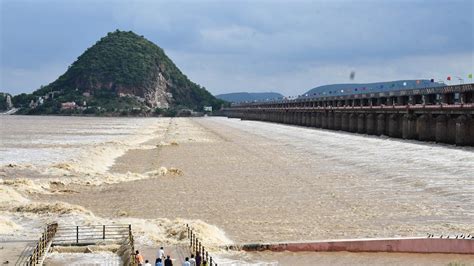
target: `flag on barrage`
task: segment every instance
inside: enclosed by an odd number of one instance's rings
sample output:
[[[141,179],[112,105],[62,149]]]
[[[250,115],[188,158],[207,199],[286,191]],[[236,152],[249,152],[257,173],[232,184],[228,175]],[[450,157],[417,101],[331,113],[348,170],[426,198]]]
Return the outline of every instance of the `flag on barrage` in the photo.
[[[450,75],[449,77],[448,75],[447,80],[450,81],[451,79]]]
[[[469,74],[468,77],[468,78],[472,79],[473,78],[473,74]]]
[[[434,79],[429,80],[433,83],[434,83]]]

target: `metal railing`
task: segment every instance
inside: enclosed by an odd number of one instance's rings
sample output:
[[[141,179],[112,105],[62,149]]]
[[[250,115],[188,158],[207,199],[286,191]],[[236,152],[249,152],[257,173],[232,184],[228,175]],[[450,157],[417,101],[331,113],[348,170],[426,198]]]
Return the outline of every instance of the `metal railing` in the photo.
[[[32,266],[30,265],[35,265],[40,264],[42,259],[47,251],[56,233],[58,228],[58,224],[56,223],[51,223],[53,224],[48,224],[30,256],[27,261],[27,265]]]
[[[52,243],[52,246],[84,246],[102,244],[118,244],[126,246],[130,253],[130,266],[136,266],[134,254],[134,239],[131,224],[127,225],[98,225],[76,226],[61,226],[59,227]]]
[[[136,265],[135,256],[134,251],[135,253],[134,240],[134,239],[131,228],[131,225],[129,225],[129,232],[128,236],[126,240],[127,245],[128,244],[130,252],[130,261],[129,265],[131,266],[135,266]]]
[[[209,266],[215,266],[219,265],[213,260],[213,258],[208,252],[191,227],[187,224],[186,223],[187,232],[187,236],[190,242],[190,248],[192,253],[195,254],[199,252],[201,255],[203,259],[207,261]]]
[[[52,245],[54,246],[61,245],[74,245],[79,246],[92,245],[100,243],[119,243],[124,241],[130,236],[131,232],[131,225],[90,225],[86,226],[62,226],[58,228],[57,233]]]
[[[417,104],[395,105],[372,105],[359,106],[361,105],[353,106],[349,105],[345,106],[326,106],[300,107],[296,106],[290,107],[251,107],[253,106],[245,107],[240,107],[224,108],[223,111],[259,111],[257,112],[266,111],[303,111],[326,110],[387,110],[398,109],[414,110],[437,109],[442,109],[459,110],[461,111],[474,109],[474,104],[470,103],[458,104],[447,104],[444,103],[440,104]]]

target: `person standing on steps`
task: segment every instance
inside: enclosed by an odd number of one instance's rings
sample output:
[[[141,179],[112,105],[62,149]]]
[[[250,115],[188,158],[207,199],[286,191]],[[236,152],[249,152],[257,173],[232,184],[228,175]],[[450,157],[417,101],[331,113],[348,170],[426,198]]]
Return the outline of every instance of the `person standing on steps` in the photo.
[[[168,255],[164,262],[164,266],[173,266],[173,263],[169,255]]]
[[[196,261],[194,257],[194,254],[191,254],[191,258],[189,260],[190,265],[192,266],[196,266]]]
[[[184,262],[183,262],[182,266],[191,266],[190,262],[189,261],[189,257],[186,257]]]

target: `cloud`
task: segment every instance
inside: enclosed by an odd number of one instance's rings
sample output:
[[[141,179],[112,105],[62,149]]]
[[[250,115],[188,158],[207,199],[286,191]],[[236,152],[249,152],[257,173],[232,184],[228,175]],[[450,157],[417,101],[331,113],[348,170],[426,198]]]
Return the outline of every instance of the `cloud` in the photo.
[[[37,1],[5,1],[2,11],[2,69],[38,69],[32,73],[36,78],[16,83],[6,76],[0,87],[16,89],[39,87],[39,82],[52,77],[38,68],[57,62],[64,62],[63,70],[88,47],[107,32],[117,29],[132,30],[161,46],[187,75],[213,92],[253,90],[282,89],[284,93],[310,88],[320,84],[332,82],[344,82],[345,75],[337,74],[356,67],[361,73],[367,72],[366,79],[371,81],[407,78],[425,74],[418,67],[441,73],[461,73],[474,69],[472,56],[458,56],[472,54],[474,45],[474,20],[472,16],[474,2],[469,0],[445,1],[436,0],[352,1],[345,0],[329,1],[109,1],[102,2],[70,0],[67,4],[59,0]],[[39,73],[44,73],[45,77],[40,80]]]
[[[255,62],[251,64],[247,63],[240,65],[235,64],[230,67],[224,62],[238,59],[229,57],[220,57],[210,58],[205,55],[201,55],[200,59],[195,61],[189,60],[189,57],[171,54],[171,56],[192,80],[205,85],[212,92],[216,94],[225,93],[231,91],[246,91],[253,92],[273,90],[289,96],[301,94],[316,86],[339,83],[359,83],[385,81],[404,79],[428,79],[445,80],[448,75],[464,77],[464,82],[468,82],[467,76],[473,69],[474,53],[460,53],[456,54],[409,56],[391,59],[367,59],[349,62],[304,62],[290,69],[275,65],[271,62]],[[350,80],[349,76],[351,71],[356,71],[356,80]],[[267,68],[267,72],[263,73],[257,69]],[[204,65],[199,62],[209,62]],[[195,58],[195,54],[189,56]]]

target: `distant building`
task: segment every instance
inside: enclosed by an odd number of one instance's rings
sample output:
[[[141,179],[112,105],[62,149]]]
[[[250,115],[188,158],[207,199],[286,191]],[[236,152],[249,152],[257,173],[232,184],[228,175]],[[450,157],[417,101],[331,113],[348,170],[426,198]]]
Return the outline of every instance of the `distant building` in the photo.
[[[212,110],[212,106],[204,106],[204,111],[207,112],[212,112],[213,108]]]
[[[64,102],[66,103],[61,103],[61,109],[64,110],[71,110],[76,109],[77,106],[75,102]]]
[[[91,96],[90,92],[84,92],[82,95],[85,97],[90,97]]]
[[[7,95],[6,98],[6,106],[7,110],[9,110],[13,108],[13,105],[11,100],[11,96],[9,95]]]

